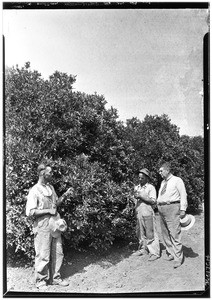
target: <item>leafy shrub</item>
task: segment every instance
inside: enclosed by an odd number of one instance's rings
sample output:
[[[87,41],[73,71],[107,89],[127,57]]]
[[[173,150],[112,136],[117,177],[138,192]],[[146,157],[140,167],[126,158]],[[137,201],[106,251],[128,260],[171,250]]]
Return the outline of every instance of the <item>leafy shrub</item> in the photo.
[[[65,198],[63,204],[58,208],[61,215],[66,221],[68,225],[68,231],[64,234],[65,242],[65,247],[71,247],[79,250],[85,247],[90,247],[100,250],[105,250],[109,248],[117,237],[126,238],[130,238],[134,233],[134,218],[132,194],[132,184],[123,183],[121,186],[111,180],[111,176],[102,169],[98,163],[91,163],[83,156],[78,156],[72,162],[69,158],[65,161],[60,160],[52,161],[48,158],[48,163],[52,164],[54,175],[54,186],[59,196],[63,194],[69,187],[73,187],[74,191],[73,195]],[[21,192],[20,195],[15,197],[17,204],[8,204],[7,213],[7,233],[8,247],[13,249],[15,244],[15,251],[21,251],[27,254],[29,258],[34,258],[33,242],[32,221],[25,216],[26,197],[22,198]]]
[[[34,257],[32,223],[25,215],[26,196],[29,190],[37,181],[36,169],[38,164],[44,160],[48,160],[53,167],[54,175],[54,186],[59,197],[70,187],[74,188],[74,196],[65,199],[63,204],[59,209],[61,216],[65,218],[68,224],[68,230],[64,236],[66,248],[71,247],[82,249],[86,247],[92,247],[96,249],[108,249],[117,238],[129,238],[134,237],[135,218],[134,214],[132,196],[133,183],[137,181],[137,173],[140,168],[147,167],[152,171],[152,178],[153,182],[158,190],[161,180],[158,174],[158,169],[163,160],[170,160],[174,168],[174,173],[184,180],[188,194],[189,211],[196,211],[204,197],[204,160],[203,141],[202,137],[196,137],[180,136],[177,126],[172,124],[168,116],[146,116],[143,122],[135,118],[128,120],[125,127],[118,119],[118,114],[114,108],[106,109],[104,97],[96,94],[90,95],[73,91],[75,76],[56,71],[48,80],[44,80],[38,72],[30,70],[30,64],[26,63],[23,68],[10,68],[6,69],[5,88],[5,123],[6,127],[5,138],[6,188],[6,219],[7,247],[13,254],[24,253],[30,258]]]
[[[135,118],[128,120],[125,131],[126,139],[130,140],[135,150],[135,154],[133,160],[133,173],[136,174],[140,168],[146,167],[152,171],[152,180],[158,191],[162,180],[158,173],[159,168],[163,162],[168,161],[172,163],[173,174],[182,178],[185,184],[188,196],[188,212],[197,212],[201,203],[204,199],[204,145],[203,138],[199,136],[198,137],[180,136],[178,127],[172,124],[171,121],[167,115],[157,116],[149,116],[147,115],[143,122]]]
[[[55,186],[59,193],[61,194],[71,186],[74,191],[72,195],[65,198],[63,203],[59,209],[60,214],[66,221],[68,225],[68,229],[65,234],[66,246],[78,249],[82,247],[92,247],[96,249],[106,250],[112,245],[115,238],[120,237],[125,238],[129,237],[133,234],[134,228],[133,213],[132,184],[123,183],[119,185],[112,180],[110,175],[103,170],[97,162],[91,163],[86,155],[80,155],[72,162],[69,158],[65,161],[58,161],[54,162],[55,166]]]
[[[44,159],[48,159],[55,169],[55,188],[60,196],[71,184],[75,189],[75,196],[71,203],[67,200],[61,208],[61,212],[74,230],[67,232],[66,242],[74,247],[79,247],[86,244],[91,247],[109,248],[116,236],[129,233],[132,228],[132,222],[128,221],[130,213],[119,211],[121,202],[124,210],[130,192],[122,194],[121,181],[126,177],[129,159],[128,154],[132,152],[132,147],[126,142],[127,148],[122,143],[122,125],[116,121],[117,115],[113,108],[106,110],[104,106],[106,102],[103,96],[85,94],[72,91],[72,86],[75,80],[74,76],[56,72],[48,80],[44,81],[38,71],[30,71],[30,64],[28,63],[22,68],[12,68],[6,70],[6,99],[5,103],[6,117],[6,133],[5,137],[6,165],[7,241],[7,247],[18,253],[22,251],[32,258],[34,254],[33,247],[32,223],[25,215],[26,196],[30,187],[36,183],[37,179],[36,169],[38,164]],[[89,163],[84,161],[83,156],[78,155],[84,152],[89,155]],[[126,224],[126,230],[118,232],[118,229],[122,223]],[[114,178],[119,183],[115,183]]]

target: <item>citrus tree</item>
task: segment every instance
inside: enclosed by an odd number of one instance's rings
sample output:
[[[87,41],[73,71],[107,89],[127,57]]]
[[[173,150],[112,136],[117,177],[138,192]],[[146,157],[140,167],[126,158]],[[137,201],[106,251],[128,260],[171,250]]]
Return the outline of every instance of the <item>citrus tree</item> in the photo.
[[[24,253],[30,258],[34,257],[32,222],[25,214],[26,198],[29,190],[37,181],[37,167],[40,162],[47,162],[51,164],[54,174],[54,187],[59,197],[70,187],[74,188],[73,196],[65,199],[64,203],[59,209],[62,217],[67,221],[68,229],[64,237],[66,248],[73,247],[77,249],[92,248],[99,250],[108,249],[117,238],[126,239],[132,239],[135,235],[135,220],[133,198],[133,188],[137,178],[138,170],[144,167],[149,168],[152,173],[152,181],[158,190],[161,180],[158,174],[158,169],[163,161],[171,161],[173,166],[173,172],[184,180],[188,195],[189,211],[196,211],[204,197],[204,150],[202,137],[196,137],[180,136],[178,129],[166,115],[158,116],[151,116],[147,115],[143,121],[133,118],[127,121],[126,126],[118,120],[118,111],[112,107],[106,110],[106,101],[103,95],[94,94],[90,95],[73,90],[73,86],[76,80],[76,76],[56,71],[46,81],[42,78],[41,74],[30,68],[30,63],[26,63],[23,68],[15,67],[6,69],[5,80],[5,126],[4,143],[5,147],[6,221],[7,248],[13,253]]]

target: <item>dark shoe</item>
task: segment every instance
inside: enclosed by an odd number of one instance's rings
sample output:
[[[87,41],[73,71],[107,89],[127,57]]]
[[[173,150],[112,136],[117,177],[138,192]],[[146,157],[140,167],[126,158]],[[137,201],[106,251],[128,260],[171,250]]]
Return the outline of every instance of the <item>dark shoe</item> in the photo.
[[[59,279],[55,279],[52,281],[52,285],[67,286],[70,284],[65,280]]]
[[[173,259],[175,258],[171,255],[167,255],[169,256],[165,256],[164,259],[164,260],[169,261],[175,260]]]
[[[182,264],[182,262],[180,261],[175,261],[174,264],[174,266],[172,267],[176,268],[180,267]]]
[[[159,257],[155,255],[150,255],[150,258],[149,256],[148,261],[154,261],[158,259],[159,259]]]

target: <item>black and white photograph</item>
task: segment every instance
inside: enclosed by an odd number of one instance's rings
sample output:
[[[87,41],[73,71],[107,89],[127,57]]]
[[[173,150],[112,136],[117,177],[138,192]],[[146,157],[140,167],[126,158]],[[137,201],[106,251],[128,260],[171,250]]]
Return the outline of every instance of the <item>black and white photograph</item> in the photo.
[[[209,203],[209,2],[203,2],[145,2],[4,2],[2,10],[3,45],[3,225],[3,297],[192,297],[210,297]]]

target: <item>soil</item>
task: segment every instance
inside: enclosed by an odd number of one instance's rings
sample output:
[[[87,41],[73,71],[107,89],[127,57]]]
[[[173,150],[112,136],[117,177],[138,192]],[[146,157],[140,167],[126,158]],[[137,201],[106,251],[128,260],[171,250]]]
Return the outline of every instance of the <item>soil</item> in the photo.
[[[170,295],[174,292],[188,292],[198,294],[203,294],[208,285],[205,274],[205,260],[204,237],[204,216],[202,212],[201,214],[195,216],[196,220],[195,224],[190,230],[182,232],[182,240],[185,259],[183,264],[177,269],[173,269],[173,261],[167,261],[163,259],[165,255],[165,249],[162,240],[159,221],[159,217],[156,213],[156,218],[157,222],[162,252],[161,258],[152,262],[148,260],[148,256],[133,256],[133,245],[115,246],[108,252],[104,255],[97,255],[93,252],[79,253],[71,251],[65,255],[63,266],[61,272],[62,277],[69,282],[69,286],[65,287],[55,286],[48,285],[47,292],[56,294],[61,293],[85,296],[95,294],[108,294],[105,296],[110,296],[110,294],[127,294],[138,295],[139,294],[168,292]],[[34,282],[34,271],[33,267],[14,267],[7,265],[7,294],[20,292],[35,293],[40,293],[36,288]]]

